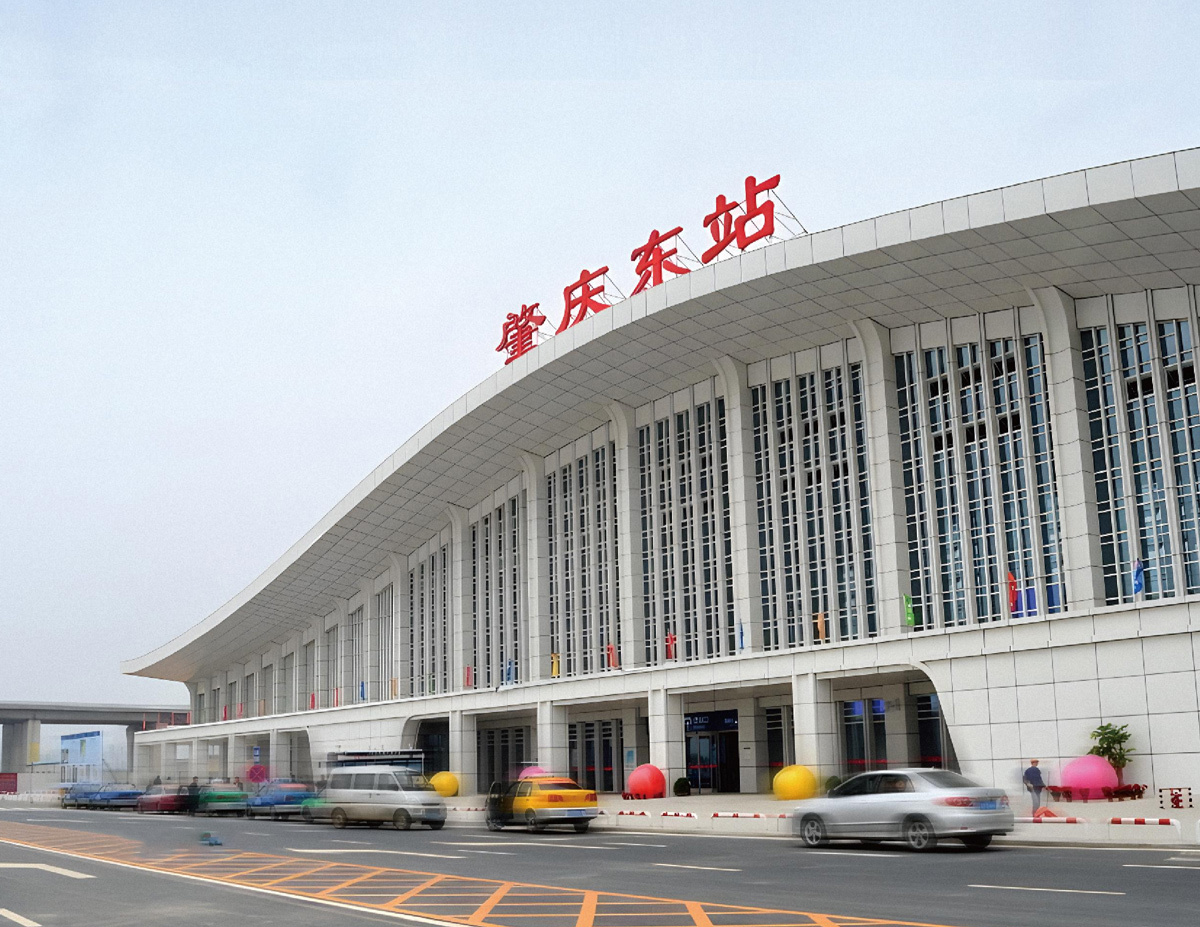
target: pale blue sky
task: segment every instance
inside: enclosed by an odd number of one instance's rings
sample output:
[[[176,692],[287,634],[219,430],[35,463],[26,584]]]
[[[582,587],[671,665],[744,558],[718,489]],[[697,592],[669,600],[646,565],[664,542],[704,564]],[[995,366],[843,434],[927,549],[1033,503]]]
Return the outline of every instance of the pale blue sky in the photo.
[[[560,311],[561,292],[583,267],[608,263],[627,293],[635,278],[624,257],[653,229],[682,224],[693,240],[716,193],[736,194],[743,176],[782,173],[781,195],[811,230],[1053,173],[1200,144],[1200,98],[1195,77],[1196,4],[988,4],[985,12],[963,12],[964,3],[879,4],[46,3],[0,4],[0,699],[182,700],[177,685],[120,677],[117,662],[161,644],[233,596],[418,427],[503,362],[495,350],[504,314],[534,300]]]

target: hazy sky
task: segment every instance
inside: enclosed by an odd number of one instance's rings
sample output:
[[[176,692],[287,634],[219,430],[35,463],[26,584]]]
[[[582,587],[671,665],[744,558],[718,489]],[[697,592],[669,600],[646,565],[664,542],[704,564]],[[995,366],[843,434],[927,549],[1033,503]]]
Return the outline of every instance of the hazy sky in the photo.
[[[561,289],[585,268],[607,263],[627,293],[635,280],[626,256],[654,229],[680,225],[696,245],[716,193],[735,196],[745,175],[782,173],[781,196],[811,231],[997,185],[1200,144],[1200,97],[1195,76],[1196,3],[985,4],[986,13],[963,12],[967,4],[740,3],[20,3],[0,3],[0,699],[183,701],[180,685],[120,676],[117,662],[150,650],[204,617],[248,583],[422,424],[496,367],[502,317],[533,300],[561,311]]]

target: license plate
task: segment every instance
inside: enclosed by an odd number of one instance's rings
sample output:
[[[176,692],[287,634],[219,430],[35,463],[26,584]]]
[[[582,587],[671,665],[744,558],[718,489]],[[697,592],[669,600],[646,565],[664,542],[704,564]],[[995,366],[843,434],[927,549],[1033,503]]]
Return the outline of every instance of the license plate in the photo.
[[[580,817],[585,815],[585,809],[568,809],[568,816],[573,817]]]
[[[986,800],[978,802],[978,809],[985,811],[993,811],[997,809],[997,802],[994,800]]]

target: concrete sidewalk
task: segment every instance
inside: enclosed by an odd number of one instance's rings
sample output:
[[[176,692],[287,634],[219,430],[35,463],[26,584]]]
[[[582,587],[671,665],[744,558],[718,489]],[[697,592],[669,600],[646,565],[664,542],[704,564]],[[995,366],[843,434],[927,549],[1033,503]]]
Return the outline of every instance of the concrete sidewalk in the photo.
[[[1023,794],[1015,809],[1018,823],[1014,832],[997,842],[1106,846],[1200,846],[1200,809],[1163,811],[1155,800],[1056,803],[1049,806],[1060,818],[1059,822],[1030,823],[1030,812]],[[601,814],[592,826],[598,829],[660,830],[665,832],[757,836],[791,836],[791,813],[803,803],[778,801],[770,794],[709,794],[646,800],[622,800],[619,795],[600,794]],[[451,821],[483,823],[484,795],[448,798]],[[1145,820],[1143,824],[1110,824],[1112,818]],[[1173,820],[1175,824],[1159,824],[1160,819]]]

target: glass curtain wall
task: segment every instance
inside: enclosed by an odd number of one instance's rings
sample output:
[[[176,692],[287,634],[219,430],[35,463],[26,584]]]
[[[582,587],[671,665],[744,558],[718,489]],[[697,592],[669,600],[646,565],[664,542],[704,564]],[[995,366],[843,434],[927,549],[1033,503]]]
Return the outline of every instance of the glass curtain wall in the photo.
[[[949,346],[931,346],[895,357],[913,630],[921,630],[1058,612],[1065,608],[1053,447],[1042,336],[1034,334]]]
[[[861,364],[851,363],[751,387],[754,464],[759,557],[759,593],[764,650],[772,650],[875,636],[878,632],[876,607],[865,413]]]

